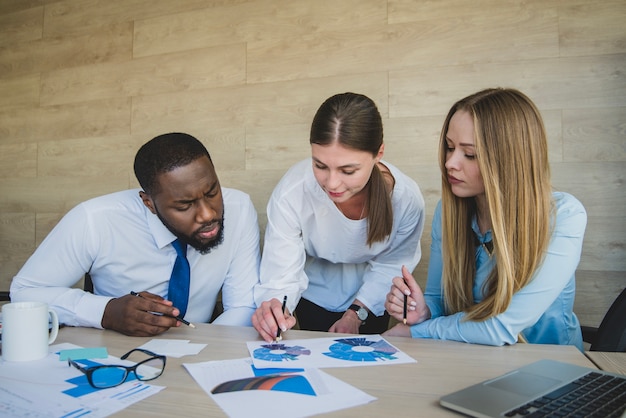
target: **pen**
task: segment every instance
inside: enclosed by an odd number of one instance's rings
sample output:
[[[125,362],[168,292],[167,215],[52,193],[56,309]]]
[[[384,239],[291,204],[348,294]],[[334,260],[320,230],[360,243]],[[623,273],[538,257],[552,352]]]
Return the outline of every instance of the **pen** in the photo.
[[[282,307],[282,311],[284,315],[284,313],[286,308],[287,296],[286,294],[283,299]],[[279,326],[277,333],[276,339],[276,343],[277,342],[281,340],[281,330]]]
[[[179,316],[171,316],[174,318],[184,324],[192,328],[196,328],[194,324],[187,321],[181,317]],[[144,298],[139,293],[132,291],[131,290],[130,294],[137,297]],[[156,314],[158,313],[153,313]]]

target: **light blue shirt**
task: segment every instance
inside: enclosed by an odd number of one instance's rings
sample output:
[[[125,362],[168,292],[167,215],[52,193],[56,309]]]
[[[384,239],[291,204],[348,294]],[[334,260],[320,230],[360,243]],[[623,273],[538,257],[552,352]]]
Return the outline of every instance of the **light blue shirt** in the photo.
[[[10,289],[12,301],[43,301],[56,311],[61,322],[67,325],[101,328],[101,322],[106,304],[113,298],[125,295],[132,291],[147,291],[167,298],[170,274],[176,258],[176,251],[170,243],[176,238],[157,217],[146,208],[139,195],[139,188],[98,197],[81,203],[66,214],[41,244],[14,278]],[[253,289],[258,281],[258,269],[260,256],[257,214],[248,195],[238,190],[222,188],[224,204],[224,241],[205,255],[188,246],[187,255],[191,269],[189,304],[185,319],[191,322],[208,322],[211,318],[218,294],[221,289],[224,312],[213,322],[218,324],[249,326],[256,307],[253,298]],[[94,294],[73,287],[86,272],[90,273],[94,286]]]
[[[582,339],[579,322],[573,311],[575,292],[575,271],[579,263],[587,217],[585,209],[575,197],[566,193],[555,192],[553,196],[556,207],[556,222],[544,261],[537,269],[531,282],[514,294],[510,304],[505,312],[484,321],[467,321],[463,312],[445,316],[444,303],[442,294],[441,201],[437,206],[433,219],[431,251],[426,289],[424,293],[426,303],[431,312],[431,319],[410,327],[413,338],[432,338],[498,346],[516,343],[520,333],[531,343],[573,345],[582,350]],[[495,264],[495,260],[491,259],[482,246],[478,246],[476,252],[476,263],[477,271],[473,287],[474,302],[479,303],[483,298],[482,287]],[[491,241],[491,231],[482,236],[474,219],[473,228],[481,242]]]

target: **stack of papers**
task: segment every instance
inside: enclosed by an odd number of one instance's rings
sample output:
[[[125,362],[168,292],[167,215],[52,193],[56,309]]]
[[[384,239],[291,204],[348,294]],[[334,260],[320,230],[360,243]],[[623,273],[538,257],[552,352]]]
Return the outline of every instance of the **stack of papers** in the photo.
[[[71,418],[86,415],[90,417],[104,417],[124,409],[130,405],[161,391],[164,387],[151,385],[135,380],[128,380],[121,385],[107,389],[95,389],[90,386],[85,375],[74,367],[69,367],[67,361],[60,361],[58,354],[64,350],[79,349],[76,345],[65,343],[51,346],[50,354],[42,360],[27,362],[0,362],[0,416],[57,417]],[[108,356],[102,359],[91,360],[100,364],[112,364],[131,365],[135,363]]]
[[[215,361],[183,365],[208,395],[231,417],[305,417],[338,410],[373,402],[376,398],[322,371],[321,367],[348,367],[411,363],[416,361],[379,336],[359,336],[297,340],[284,340],[278,343],[246,342],[251,357],[237,360]]]
[[[183,364],[185,368],[206,393],[231,417],[304,417],[339,410],[372,402],[376,398],[320,370],[327,367],[348,367],[411,363],[416,361],[377,335],[355,336],[298,340],[286,340],[276,343],[267,343],[260,341],[246,342],[251,357],[240,359]],[[93,389],[84,374],[60,359],[69,356],[80,363],[81,352],[88,356],[88,364],[114,364],[131,365],[135,363],[109,356],[105,347],[79,350],[77,345],[65,343],[51,346],[51,354],[42,360],[30,362],[0,362],[0,416],[58,417],[77,418],[81,416],[104,417],[122,410],[128,406],[161,391],[165,387],[150,385],[131,378],[120,386],[107,389]],[[186,340],[154,339],[139,348],[172,357],[198,354],[207,344],[193,344]]]

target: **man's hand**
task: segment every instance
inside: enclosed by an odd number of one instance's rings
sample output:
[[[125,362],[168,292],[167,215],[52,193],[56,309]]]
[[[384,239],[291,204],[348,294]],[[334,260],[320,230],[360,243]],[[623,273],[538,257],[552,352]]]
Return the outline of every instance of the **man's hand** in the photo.
[[[113,299],[106,305],[101,323],[103,328],[114,330],[126,335],[133,336],[153,336],[161,334],[170,328],[176,326],[180,326],[180,323],[172,316],[176,316],[180,313],[178,309],[172,307],[172,302],[165,300],[159,296],[146,292],[141,292],[139,297],[131,295],[127,295]]]
[[[275,298],[268,301],[263,302],[256,310],[252,317],[252,324],[262,338],[267,342],[275,341],[280,326],[281,332],[283,332],[295,326],[297,320],[286,310],[283,314],[282,306],[282,302]]]

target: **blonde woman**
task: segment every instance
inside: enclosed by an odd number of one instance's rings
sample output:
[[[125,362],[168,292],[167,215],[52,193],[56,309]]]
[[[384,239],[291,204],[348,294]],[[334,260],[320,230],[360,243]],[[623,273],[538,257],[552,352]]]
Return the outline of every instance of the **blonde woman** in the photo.
[[[440,164],[442,176],[442,198],[435,211],[432,226],[432,245],[426,289],[424,294],[407,269],[403,268],[403,277],[395,277],[384,307],[394,318],[403,321],[403,295],[408,295],[407,325],[399,324],[388,331],[386,335],[444,339],[491,345],[513,344],[520,340],[533,343],[568,344],[582,349],[582,339],[578,320],[573,311],[575,292],[575,271],[579,262],[586,223],[586,212],[581,203],[570,194],[551,191],[546,134],[539,111],[528,97],[515,89],[486,89],[461,100],[452,107],[443,125],[440,142]]]

